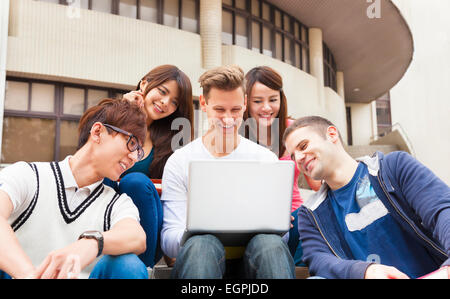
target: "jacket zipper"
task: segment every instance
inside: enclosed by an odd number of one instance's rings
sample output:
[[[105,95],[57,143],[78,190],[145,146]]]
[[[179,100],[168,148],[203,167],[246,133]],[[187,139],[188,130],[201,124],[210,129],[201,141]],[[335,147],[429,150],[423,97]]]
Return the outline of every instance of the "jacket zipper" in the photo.
[[[325,237],[321,229],[320,228],[316,219],[312,212],[308,209],[306,209],[310,214],[312,216],[316,226],[318,229],[323,239],[324,239],[328,246],[331,250],[335,256],[342,259],[334,250],[330,244]]]
[[[417,230],[411,221],[405,216],[399,210],[390,197],[382,182],[381,181],[379,174],[377,176],[378,181],[384,192],[387,198],[396,211],[411,227],[419,237],[430,245],[436,250],[440,253],[447,257],[447,254],[439,248],[431,241],[421,235],[421,233],[417,231]]]

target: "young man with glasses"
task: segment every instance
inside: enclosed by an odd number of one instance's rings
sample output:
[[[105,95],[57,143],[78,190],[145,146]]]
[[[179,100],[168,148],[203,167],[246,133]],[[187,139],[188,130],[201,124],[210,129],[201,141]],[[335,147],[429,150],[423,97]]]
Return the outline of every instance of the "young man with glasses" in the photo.
[[[18,162],[4,169],[0,174],[0,277],[29,278],[148,278],[147,269],[137,256],[145,250],[145,234],[139,223],[139,212],[127,194],[118,195],[112,188],[105,186],[102,182],[105,177],[115,180],[144,155],[141,145],[146,135],[145,115],[137,106],[126,101],[106,99],[87,110],[80,120],[78,149],[75,154],[59,162]]]
[[[144,156],[144,152],[141,145],[140,145],[138,140],[137,137],[130,133],[114,126],[107,124],[103,124],[105,127],[116,132],[121,133],[127,136],[128,136],[127,145],[127,147],[130,152],[135,152],[136,150],[137,156],[137,160],[135,161],[141,161]]]

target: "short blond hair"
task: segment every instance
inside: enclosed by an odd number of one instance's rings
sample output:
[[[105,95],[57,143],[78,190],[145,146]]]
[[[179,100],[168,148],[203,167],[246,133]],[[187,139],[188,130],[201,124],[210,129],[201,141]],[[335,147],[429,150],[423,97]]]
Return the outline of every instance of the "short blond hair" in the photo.
[[[207,71],[199,77],[199,81],[200,85],[203,90],[203,95],[206,101],[208,99],[209,93],[212,88],[216,88],[220,90],[229,91],[239,88],[242,88],[244,94],[245,94],[244,73],[242,69],[239,66],[233,65],[231,66],[223,66],[217,67]]]

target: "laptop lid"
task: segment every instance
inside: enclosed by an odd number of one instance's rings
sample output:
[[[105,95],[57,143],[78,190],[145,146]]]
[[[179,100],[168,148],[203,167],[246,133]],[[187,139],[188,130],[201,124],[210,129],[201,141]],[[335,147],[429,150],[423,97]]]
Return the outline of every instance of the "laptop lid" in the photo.
[[[288,231],[290,227],[290,219],[294,172],[294,161],[243,161],[221,160],[206,160],[204,161],[191,161],[189,167],[189,176],[186,233],[182,241],[182,245],[189,236],[196,234],[211,233],[217,236],[227,245],[239,245],[257,233],[271,233],[282,234]]]

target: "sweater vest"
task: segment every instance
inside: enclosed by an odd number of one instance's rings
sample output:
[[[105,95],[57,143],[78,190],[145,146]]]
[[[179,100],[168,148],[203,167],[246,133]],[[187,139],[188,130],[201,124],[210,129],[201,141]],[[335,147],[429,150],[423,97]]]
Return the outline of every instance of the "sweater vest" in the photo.
[[[24,204],[27,208],[18,215],[10,217],[9,221],[19,242],[35,267],[39,266],[50,252],[67,246],[76,241],[82,232],[89,230],[106,231],[110,229],[111,215],[114,204],[120,196],[110,187],[100,184],[75,210],[71,211],[68,206],[63,179],[58,162],[38,162],[29,164],[36,175],[37,188],[33,197],[26,200]],[[80,278],[88,278],[92,269],[100,257],[81,271]]]

